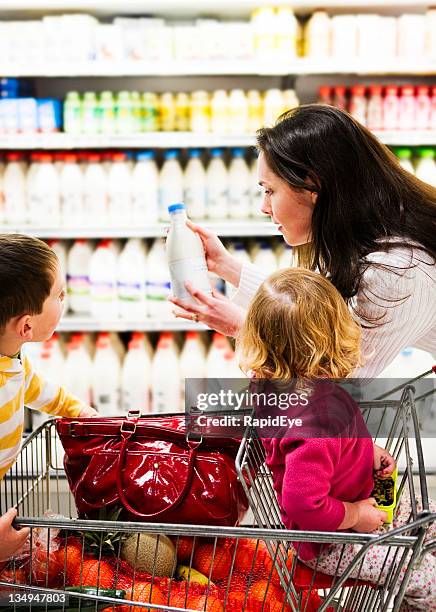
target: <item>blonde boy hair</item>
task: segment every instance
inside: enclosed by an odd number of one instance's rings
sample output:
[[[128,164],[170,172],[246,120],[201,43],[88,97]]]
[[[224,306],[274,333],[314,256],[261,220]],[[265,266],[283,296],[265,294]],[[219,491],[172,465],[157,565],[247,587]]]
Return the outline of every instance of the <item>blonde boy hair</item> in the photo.
[[[238,348],[241,359],[240,367],[244,372],[252,371],[260,378],[275,378],[287,380],[294,378],[345,378],[360,364],[360,327],[353,318],[338,290],[326,278],[315,272],[301,268],[290,268],[275,273],[263,282],[251,302],[246,319],[238,339]]]

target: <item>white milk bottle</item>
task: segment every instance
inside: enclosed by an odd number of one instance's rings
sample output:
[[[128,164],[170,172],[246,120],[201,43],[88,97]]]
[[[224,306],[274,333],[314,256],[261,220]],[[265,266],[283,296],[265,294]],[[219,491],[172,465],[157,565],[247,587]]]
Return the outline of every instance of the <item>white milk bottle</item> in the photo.
[[[98,336],[96,344],[96,351],[93,359],[91,377],[92,401],[94,406],[102,416],[112,416],[120,413],[121,369],[119,358],[111,343],[108,332],[101,332]]]
[[[412,174],[415,173],[413,165],[411,160],[412,158],[412,150],[408,148],[400,148],[396,150],[396,154],[400,165],[405,169]]]
[[[208,379],[213,378],[225,378],[228,372],[227,365],[227,361],[225,358],[226,353],[230,350],[230,345],[226,337],[216,332],[213,335],[212,342],[207,355],[206,362],[206,376]]]
[[[179,358],[172,334],[168,332],[164,332],[160,334],[155,354],[152,361],[151,374],[152,400],[152,413],[160,414],[165,413],[177,412],[180,405],[180,387]]]
[[[89,153],[87,156],[87,162],[84,172],[84,196],[85,222],[88,227],[96,227],[108,225],[108,177],[102,162],[101,156],[97,153]]]
[[[266,216],[262,213],[261,208],[263,200],[263,191],[261,187],[258,182],[258,162],[257,158],[254,158],[251,164],[250,170],[251,174],[250,184],[251,186],[251,199],[250,201],[251,217],[266,220]]]
[[[91,289],[91,313],[94,318],[99,319],[113,320],[117,318],[118,314],[117,275],[117,256],[111,240],[102,240],[97,247],[92,255],[90,263],[89,274]]]
[[[37,166],[30,185],[28,193],[31,223],[36,226],[55,227],[59,226],[60,222],[60,194],[59,177],[53,163],[52,154],[40,153]]]
[[[297,42],[299,27],[299,23],[291,7],[277,7],[275,21],[276,21],[275,32],[275,50],[277,59],[282,60],[286,62],[296,58],[297,54]]]
[[[122,319],[141,321],[146,318],[146,257],[144,247],[140,239],[131,238],[126,243],[118,259],[118,271],[117,275],[118,281],[119,314]]]
[[[248,123],[249,113],[248,100],[245,93],[242,89],[232,89],[229,95],[229,102],[228,125],[227,132],[244,134],[248,132]]]
[[[229,168],[229,217],[235,219],[247,219],[250,215],[250,197],[251,175],[250,170],[244,158],[244,150],[241,148],[234,148],[232,151],[232,159]]]
[[[193,288],[207,294],[211,294],[211,289],[205,255],[200,237],[187,226],[186,210],[184,204],[178,203],[168,207],[171,221],[171,226],[167,238],[166,248],[168,265],[170,270],[172,291],[174,296],[193,304],[197,303],[187,290],[184,284],[189,281]]]
[[[67,390],[78,397],[85,403],[89,405],[91,402],[91,379],[92,361],[88,352],[85,348],[83,334],[74,334],[67,346],[67,356],[65,360],[64,377],[64,385]]]
[[[167,150],[164,156],[164,162],[159,177],[159,188],[160,192],[159,203],[159,219],[167,222],[169,218],[167,210],[168,206],[175,202],[179,202],[183,200],[183,188],[184,184],[183,173],[179,160],[178,151],[174,150]]]
[[[237,241],[230,245],[229,251],[243,264],[246,263],[252,263],[251,258],[247,251],[246,247],[242,241]],[[225,293],[227,297],[231,298],[237,289],[227,281],[225,283]]]
[[[26,174],[22,164],[23,157],[22,153],[12,152],[6,155],[6,165],[3,179],[4,199],[4,212],[5,222],[9,224],[22,224],[28,221],[27,199],[26,190]]]
[[[203,219],[206,215],[206,173],[200,157],[201,153],[199,149],[191,149],[189,153],[189,160],[184,173],[184,199],[186,206],[188,216],[193,219]]]
[[[169,270],[166,262],[165,247],[165,242],[161,239],[156,239],[153,244],[147,256],[146,271],[146,294],[147,305],[146,309],[149,317],[156,319],[164,320],[173,319],[172,311],[175,306],[167,299],[171,294],[171,286]]]
[[[432,148],[419,148],[419,158],[418,162],[416,166],[415,173],[416,177],[425,182],[433,186],[436,186],[436,175],[435,152]]]
[[[114,153],[112,156],[112,165],[108,175],[109,207],[109,224],[114,227],[125,226],[130,226],[132,222],[132,211],[131,176],[130,165],[126,156],[124,153]]]
[[[59,179],[60,184],[61,218],[63,226],[70,227],[82,227],[85,221],[84,198],[84,179],[82,171],[79,165],[77,156],[73,153],[65,153],[64,159]]]
[[[263,270],[266,274],[270,275],[277,270],[278,260],[277,262],[277,257],[268,241],[259,242],[257,250],[255,250],[253,257],[253,264]]]
[[[57,257],[59,262],[59,266],[62,274],[66,275],[67,269],[67,250],[66,243],[58,239],[51,239],[47,241],[48,246],[54,251]]]
[[[207,192],[206,203],[206,211],[208,219],[225,219],[228,215],[228,196],[229,180],[227,168],[223,160],[223,149],[215,148],[211,150],[212,158],[207,168],[206,175]]]
[[[73,313],[80,314],[90,314],[91,310],[91,293],[89,273],[90,271],[90,264],[93,251],[89,243],[83,239],[77,239],[69,251],[67,258],[67,285],[68,301],[69,307]]]
[[[122,408],[123,412],[127,413],[131,410],[139,410],[143,415],[151,411],[150,399],[151,383],[150,377],[151,365],[151,360],[145,346],[144,335],[135,331],[128,345],[128,350],[123,363],[121,375],[121,386]]]
[[[191,331],[186,333],[185,341],[180,356],[179,367],[180,365],[181,391],[181,410],[185,409],[185,379],[206,378],[206,353],[204,345],[201,340],[199,332]],[[197,386],[196,381],[191,380],[186,383],[192,386],[195,386],[197,391],[201,391]],[[194,391],[193,387],[190,391]]]
[[[58,334],[54,333],[50,339],[43,342],[40,355],[41,361],[40,365],[41,373],[48,379],[55,384],[60,386],[63,385],[64,370],[65,364],[65,357],[60,344]],[[48,417],[46,416],[44,420]]]
[[[331,38],[330,23],[330,18],[324,10],[317,10],[312,15],[305,27],[305,55],[313,59],[319,59],[324,60],[330,56],[330,42]]]
[[[229,125],[229,99],[226,91],[221,89],[214,92],[211,98],[211,115],[210,119],[211,129],[212,133],[224,134],[228,131]]]
[[[134,226],[151,225],[158,222],[159,214],[159,175],[153,151],[144,151],[136,154],[136,163],[132,175],[132,220]]]
[[[266,91],[264,99],[264,123],[266,127],[271,126],[275,124],[278,118],[282,114],[284,107],[284,100],[282,92],[280,89],[270,89]]]

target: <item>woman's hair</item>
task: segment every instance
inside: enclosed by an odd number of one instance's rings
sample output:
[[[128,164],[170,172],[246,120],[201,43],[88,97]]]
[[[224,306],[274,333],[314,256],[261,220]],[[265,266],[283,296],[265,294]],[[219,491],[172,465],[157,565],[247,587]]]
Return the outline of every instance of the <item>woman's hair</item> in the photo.
[[[301,106],[283,114],[274,127],[260,129],[257,134],[258,149],[263,153],[271,170],[295,189],[312,191],[318,194],[312,217],[311,244],[303,247],[304,257],[299,260],[301,264],[328,277],[347,302],[359,291],[364,272],[369,265],[365,259],[370,253],[400,246],[410,246],[411,241],[436,261],[436,189],[418,179],[401,167],[393,153],[347,113],[327,105],[314,104]],[[395,243],[388,240],[395,237]],[[365,321],[365,315],[359,314]]]
[[[295,378],[346,377],[360,364],[360,326],[356,323],[339,292],[326,278],[315,272],[302,268],[289,268],[275,273],[263,282],[251,302],[246,319],[239,336],[237,346],[241,359],[241,369],[246,372],[253,370],[258,378],[278,378],[284,380]]]

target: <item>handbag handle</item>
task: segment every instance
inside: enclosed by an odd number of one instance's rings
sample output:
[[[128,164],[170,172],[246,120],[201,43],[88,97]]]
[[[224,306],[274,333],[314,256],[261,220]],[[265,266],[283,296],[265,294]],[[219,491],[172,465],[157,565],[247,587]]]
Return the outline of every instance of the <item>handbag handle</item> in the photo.
[[[188,458],[187,475],[183,488],[176,500],[172,502],[162,509],[152,513],[143,513],[133,508],[130,504],[125,495],[122,480],[122,471],[124,466],[125,460],[127,443],[135,431],[136,427],[137,418],[132,419],[128,418],[126,422],[131,422],[133,426],[133,430],[121,430],[122,439],[123,438],[119,453],[118,468],[116,471],[116,485],[119,498],[123,505],[129,512],[137,517],[144,518],[154,518],[160,516],[170,509],[177,507],[186,497],[189,492],[193,476],[196,451],[202,440],[195,442],[187,441],[190,449]]]

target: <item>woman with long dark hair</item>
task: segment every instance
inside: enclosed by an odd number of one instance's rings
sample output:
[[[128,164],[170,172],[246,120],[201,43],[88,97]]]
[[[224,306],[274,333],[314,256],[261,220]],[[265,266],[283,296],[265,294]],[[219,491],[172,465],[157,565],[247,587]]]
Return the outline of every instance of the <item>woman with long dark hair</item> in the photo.
[[[281,115],[275,127],[261,129],[257,134],[259,183],[264,189],[262,212],[271,217],[287,243],[293,247],[294,258],[298,263],[327,277],[339,291],[362,326],[362,354],[365,364],[355,372],[357,376],[376,377],[404,347],[412,346],[436,353],[436,189],[414,177],[399,165],[394,155],[367,130],[347,113],[327,105],[305,105]],[[227,251],[214,233],[193,225],[204,243],[209,269],[239,289],[231,301],[218,294],[208,297],[191,287],[191,294],[198,299],[198,305],[191,306],[178,300],[172,301],[187,312],[178,316],[201,322],[227,335],[236,336],[245,318],[245,309],[267,274],[254,266],[240,263]]]

